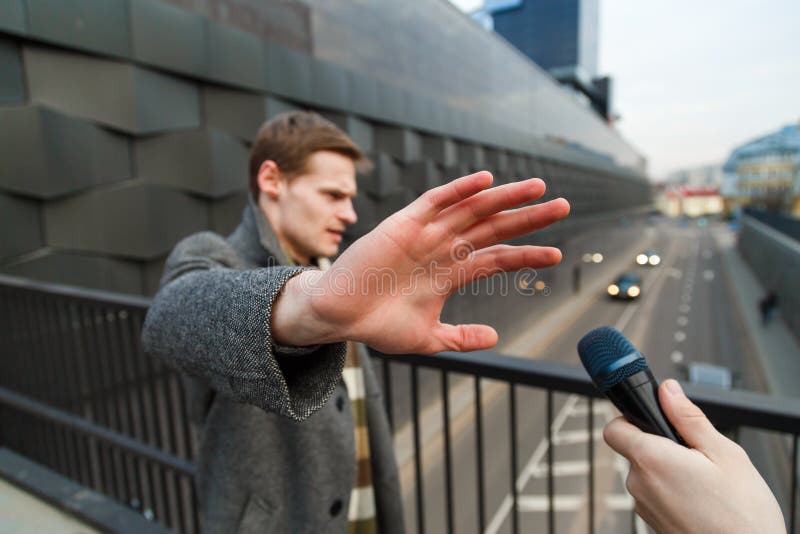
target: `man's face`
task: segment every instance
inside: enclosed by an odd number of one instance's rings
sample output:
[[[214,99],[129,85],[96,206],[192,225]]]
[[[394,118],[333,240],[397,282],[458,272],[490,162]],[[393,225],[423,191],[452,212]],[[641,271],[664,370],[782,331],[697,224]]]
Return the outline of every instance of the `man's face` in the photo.
[[[320,151],[310,155],[304,173],[291,178],[281,177],[280,192],[275,202],[280,216],[273,223],[282,245],[295,261],[307,264],[312,258],[333,256],[338,253],[343,233],[347,225],[353,224],[358,220],[351,201],[356,193],[356,173],[354,163],[350,158],[334,152]]]

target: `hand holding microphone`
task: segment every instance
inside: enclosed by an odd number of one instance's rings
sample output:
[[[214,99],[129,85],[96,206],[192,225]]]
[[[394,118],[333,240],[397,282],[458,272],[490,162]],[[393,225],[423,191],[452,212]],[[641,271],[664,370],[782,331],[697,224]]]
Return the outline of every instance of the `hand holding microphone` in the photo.
[[[776,499],[741,447],[718,432],[699,408],[685,396],[678,382],[669,379],[658,387],[641,354],[617,331],[607,327],[588,333],[579,344],[582,362],[598,388],[605,393],[625,416],[614,419],[604,429],[604,438],[611,448],[630,461],[626,487],[635,500],[635,511],[657,532],[706,533],[786,533],[784,519]]]
[[[658,403],[657,396],[658,384],[642,354],[618,331],[610,327],[601,327],[590,332],[581,339],[578,345],[578,351],[583,364],[598,389],[609,398],[625,418],[643,431],[666,437],[682,445],[686,444],[665,417]]]

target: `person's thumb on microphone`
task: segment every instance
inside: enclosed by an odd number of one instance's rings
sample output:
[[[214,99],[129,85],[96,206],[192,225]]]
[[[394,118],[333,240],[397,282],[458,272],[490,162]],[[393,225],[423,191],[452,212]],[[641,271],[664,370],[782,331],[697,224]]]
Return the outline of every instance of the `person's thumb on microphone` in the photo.
[[[628,459],[631,464],[626,486],[636,502],[635,511],[657,532],[714,533],[785,533],[785,526],[780,507],[769,489],[741,447],[718,432],[700,409],[686,397],[678,382],[668,379],[659,387],[659,402],[667,418],[690,447],[683,447],[663,437],[645,433],[620,417],[609,423],[604,431],[604,438],[613,449]]]

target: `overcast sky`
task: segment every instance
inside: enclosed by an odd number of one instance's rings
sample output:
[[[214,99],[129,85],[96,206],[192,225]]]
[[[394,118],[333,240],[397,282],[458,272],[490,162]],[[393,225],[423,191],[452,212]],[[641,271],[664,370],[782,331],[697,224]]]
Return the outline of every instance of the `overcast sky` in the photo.
[[[600,0],[600,72],[614,77],[613,107],[622,117],[617,126],[622,135],[647,157],[650,176],[658,178],[675,169],[724,161],[732,148],[753,138],[800,120],[800,0]],[[470,9],[481,4],[481,0],[453,0],[459,7]]]

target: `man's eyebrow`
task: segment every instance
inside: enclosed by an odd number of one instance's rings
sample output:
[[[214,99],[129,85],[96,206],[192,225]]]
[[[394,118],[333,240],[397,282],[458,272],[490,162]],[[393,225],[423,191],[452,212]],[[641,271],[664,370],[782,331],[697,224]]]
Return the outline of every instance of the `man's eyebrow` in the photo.
[[[320,189],[325,193],[332,193],[341,194],[349,197],[353,197],[357,195],[357,190],[353,189],[348,189],[336,186],[324,186]]]

